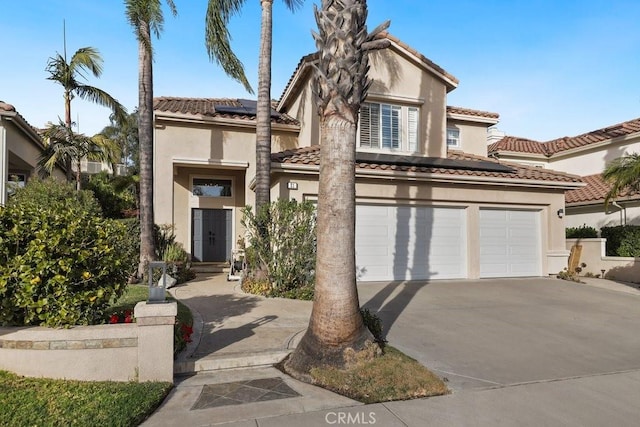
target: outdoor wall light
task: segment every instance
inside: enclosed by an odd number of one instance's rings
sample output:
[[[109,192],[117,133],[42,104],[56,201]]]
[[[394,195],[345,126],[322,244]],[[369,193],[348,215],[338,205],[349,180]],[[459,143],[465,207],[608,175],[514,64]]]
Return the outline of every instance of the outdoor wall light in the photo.
[[[560,209],[557,211],[557,215],[559,218],[563,218],[564,216],[564,209]]]
[[[296,182],[288,182],[287,184],[287,188],[290,190],[297,190],[298,188],[298,183]]]

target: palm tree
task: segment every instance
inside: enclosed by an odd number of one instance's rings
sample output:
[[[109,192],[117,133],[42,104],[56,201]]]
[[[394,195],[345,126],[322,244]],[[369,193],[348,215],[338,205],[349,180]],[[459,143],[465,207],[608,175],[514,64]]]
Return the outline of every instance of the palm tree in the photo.
[[[81,159],[86,158],[89,160],[102,161],[106,161],[110,155],[111,145],[100,139],[93,138],[85,135],[73,132],[72,127],[60,120],[58,124],[51,124],[44,130],[43,135],[46,143],[46,147],[39,160],[39,164],[50,174],[57,164],[75,165],[76,178],[76,189],[81,190]]]
[[[348,353],[363,353],[373,357],[379,350],[365,324],[360,313],[356,282],[355,247],[355,168],[356,134],[360,104],[365,98],[369,84],[367,79],[368,61],[367,50],[386,47],[385,40],[375,40],[376,35],[388,26],[388,21],[368,35],[366,31],[367,0],[322,0],[321,10],[314,9],[320,34],[313,34],[321,57],[315,73],[317,100],[320,117],[320,171],[318,201],[318,223],[315,297],[309,327],[284,368],[295,377],[306,380],[312,367],[323,366],[345,367]]]
[[[258,86],[258,93],[256,117],[256,185],[255,189],[256,201],[256,212],[262,206],[269,203],[270,199],[271,134],[271,68],[272,46],[272,12],[273,0],[260,0],[262,10],[261,17],[261,29]],[[218,0],[209,2],[209,9],[206,22],[206,36],[208,43],[210,57],[216,58],[231,52],[227,27],[228,22],[231,16],[239,12],[246,0]],[[293,11],[305,1],[303,0],[283,0],[287,7]],[[245,88],[252,94],[250,86],[245,82]]]
[[[84,47],[77,50],[67,63],[66,40],[63,55],[58,53],[48,59],[46,70],[50,75],[47,79],[54,81],[63,87],[63,92],[65,111],[65,117],[64,124],[70,128],[72,124],[71,115],[71,101],[77,96],[81,98],[111,109],[117,119],[126,117],[126,109],[114,98],[106,92],[94,86],[82,83],[81,79],[86,79],[85,73],[90,73],[97,78],[101,77],[103,60],[98,50],[92,47]],[[67,171],[67,180],[71,182],[72,174],[70,164],[65,164]]]
[[[140,259],[137,276],[142,279],[146,267],[155,257],[155,245],[153,237],[154,214],[153,207],[153,105],[152,48],[151,35],[152,31],[158,38],[163,28],[164,21],[161,0],[126,0],[126,16],[136,35],[138,43],[139,72],[138,79],[139,100],[138,109],[139,156],[140,160],[139,182],[140,188],[139,201],[140,223]],[[175,5],[172,0],[166,0],[173,15],[178,14]]]
[[[116,172],[116,164],[121,163],[137,172],[137,167],[134,166],[138,156],[136,152],[139,148],[138,139],[137,109],[133,113],[127,114],[124,120],[117,120],[113,114],[110,118],[110,124],[102,129],[99,134],[94,135],[94,140],[102,141],[102,144],[107,152],[107,160],[112,166],[114,176]]]
[[[605,208],[607,208],[610,202],[616,198],[621,193],[626,190],[634,192],[640,192],[640,154],[633,153],[614,160],[608,164],[602,174],[603,179],[611,185],[611,187],[605,198]]]

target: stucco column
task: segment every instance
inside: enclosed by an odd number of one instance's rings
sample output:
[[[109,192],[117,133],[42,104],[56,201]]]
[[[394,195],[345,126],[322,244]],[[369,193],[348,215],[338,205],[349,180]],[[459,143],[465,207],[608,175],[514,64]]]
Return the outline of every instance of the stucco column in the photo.
[[[8,165],[8,156],[6,136],[6,131],[4,126],[0,125],[0,206],[6,205],[7,193]]]
[[[150,381],[164,381],[173,382],[173,364],[174,330],[175,318],[177,314],[177,302],[172,302],[151,304],[140,302],[134,307],[134,314],[138,328],[138,378],[139,382]]]

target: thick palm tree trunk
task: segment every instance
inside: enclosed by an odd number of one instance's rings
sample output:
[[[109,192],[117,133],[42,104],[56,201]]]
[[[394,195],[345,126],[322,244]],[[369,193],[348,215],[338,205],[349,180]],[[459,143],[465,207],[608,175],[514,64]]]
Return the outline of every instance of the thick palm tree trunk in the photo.
[[[262,13],[261,22],[261,35],[259,65],[257,110],[256,121],[256,213],[261,206],[270,203],[270,176],[271,154],[271,97],[270,93],[271,79],[272,30],[272,12],[273,0],[261,0]]]
[[[155,259],[155,246],[153,236],[154,213],[153,202],[153,94],[152,59],[150,29],[148,22],[140,22],[140,34],[147,40],[139,40],[139,127],[140,173],[140,261],[138,269],[138,277],[142,277],[148,262]]]
[[[322,0],[322,10],[316,10],[316,18],[320,34],[315,36],[320,53],[320,62],[316,71],[321,144],[318,204],[317,250],[315,297],[309,326],[299,345],[285,365],[285,369],[295,377],[306,380],[311,368],[318,366],[344,367],[353,354],[369,350],[372,357],[378,349],[373,342],[373,338],[364,325],[360,312],[356,283],[355,252],[355,159],[357,122],[360,104],[365,95],[368,61],[361,45],[367,41],[366,26],[366,2],[362,0]]]

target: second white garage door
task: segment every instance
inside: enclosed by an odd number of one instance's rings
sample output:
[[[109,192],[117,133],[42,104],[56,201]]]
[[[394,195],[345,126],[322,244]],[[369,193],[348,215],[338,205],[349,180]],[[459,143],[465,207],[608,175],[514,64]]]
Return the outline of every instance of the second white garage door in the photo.
[[[358,205],[356,209],[356,263],[358,270],[358,280],[365,281],[410,280],[467,278],[466,246],[466,217],[464,209],[452,208]]]
[[[480,209],[480,277],[484,278],[497,277],[516,277],[541,276],[540,225],[539,211]]]

